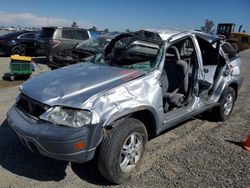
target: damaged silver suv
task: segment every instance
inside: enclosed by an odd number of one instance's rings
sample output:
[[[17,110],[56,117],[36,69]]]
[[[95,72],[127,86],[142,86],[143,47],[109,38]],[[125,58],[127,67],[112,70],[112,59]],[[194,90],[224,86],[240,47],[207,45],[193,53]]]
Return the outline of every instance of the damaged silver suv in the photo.
[[[25,82],[20,88],[20,95],[16,98],[16,103],[8,112],[8,123],[18,136],[23,144],[30,150],[55,159],[81,163],[91,160],[96,154],[98,159],[98,166],[101,173],[107,180],[118,184],[128,179],[141,163],[148,137],[158,135],[163,131],[173,126],[210,109],[219,120],[226,120],[232,112],[242,81],[240,74],[240,60],[229,44],[222,41],[216,36],[193,31],[182,32],[170,30],[145,30],[136,32],[118,35],[109,43],[103,52],[96,55],[86,62],[76,64],[42,74]]]

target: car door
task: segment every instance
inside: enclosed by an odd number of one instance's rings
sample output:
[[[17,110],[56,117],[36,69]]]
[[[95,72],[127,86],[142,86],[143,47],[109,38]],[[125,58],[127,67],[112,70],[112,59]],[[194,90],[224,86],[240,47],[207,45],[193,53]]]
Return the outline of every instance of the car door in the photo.
[[[230,64],[228,60],[225,56],[221,47],[221,41],[218,40],[214,42],[207,41],[198,37],[197,38],[198,44],[199,44],[201,60],[202,64],[200,65],[201,75],[202,75],[199,81],[199,95],[202,100],[203,100],[204,104],[207,104],[212,103],[218,101],[220,94],[230,78]]]
[[[213,86],[215,82],[216,75],[218,70],[219,60],[219,48],[220,48],[219,44],[219,40],[212,43],[208,41],[201,37],[197,36],[196,37],[198,46],[200,54],[200,60],[201,64],[200,65],[201,77],[199,81],[199,92],[202,93],[207,93]]]
[[[21,44],[23,44],[27,46],[29,48],[33,48],[35,44],[36,34],[34,33],[25,33],[21,35],[17,38],[21,41]]]
[[[37,34],[35,33],[25,33],[23,34],[18,37],[19,43],[20,44],[25,46],[25,53],[28,55],[33,55],[35,54],[35,50],[36,40]]]

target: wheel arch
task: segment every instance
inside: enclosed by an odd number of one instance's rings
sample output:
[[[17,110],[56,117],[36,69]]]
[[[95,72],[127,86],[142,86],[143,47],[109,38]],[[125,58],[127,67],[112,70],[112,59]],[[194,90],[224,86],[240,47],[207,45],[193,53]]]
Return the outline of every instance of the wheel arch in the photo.
[[[27,45],[20,43],[15,43],[15,44],[11,46],[10,51],[11,55],[12,54],[12,50],[16,47],[18,46],[23,47],[26,51]]]
[[[157,133],[159,123],[155,110],[151,107],[147,107],[143,106],[145,107],[138,107],[140,108],[126,110],[115,114],[104,123],[104,128],[110,129],[117,125],[119,122],[120,121],[127,120],[125,119],[129,117],[134,118],[140,120],[145,126],[147,130],[148,135],[151,137],[155,136]]]

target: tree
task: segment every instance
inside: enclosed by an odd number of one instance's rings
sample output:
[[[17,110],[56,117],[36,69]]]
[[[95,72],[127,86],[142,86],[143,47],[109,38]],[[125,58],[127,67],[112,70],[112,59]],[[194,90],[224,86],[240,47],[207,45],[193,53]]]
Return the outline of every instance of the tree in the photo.
[[[128,29],[126,29],[126,32],[130,32],[130,30]]]
[[[74,21],[71,26],[72,27],[73,27],[77,28],[78,26],[76,22]]]
[[[201,27],[201,31],[204,31],[202,32],[213,34],[215,31],[215,29],[213,29],[214,24],[212,20],[206,19],[205,22],[204,26]]]
[[[108,28],[107,28],[103,30],[104,33],[108,33],[109,32]]]

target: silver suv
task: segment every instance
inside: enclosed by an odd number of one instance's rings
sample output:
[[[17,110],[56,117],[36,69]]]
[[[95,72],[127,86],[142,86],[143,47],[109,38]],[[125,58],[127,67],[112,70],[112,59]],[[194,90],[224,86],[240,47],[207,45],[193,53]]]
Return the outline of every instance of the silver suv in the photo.
[[[76,64],[45,73],[25,82],[20,88],[20,94],[17,98],[16,103],[8,112],[8,121],[10,126],[16,133],[24,145],[32,151],[55,159],[81,163],[91,160],[96,154],[98,158],[98,167],[103,176],[110,181],[118,184],[128,179],[141,163],[148,138],[159,135],[163,131],[181,122],[208,110],[212,111],[217,118],[223,121],[227,119],[232,112],[242,81],[240,73],[240,60],[229,44],[222,41],[216,36],[194,31],[183,32],[170,30],[149,30],[118,35],[108,44],[103,53],[98,54],[86,62]]]
[[[52,54],[55,53],[60,52],[66,49],[71,49],[78,45],[80,43],[84,41],[97,36],[97,32],[96,31],[92,31],[80,28],[68,27],[43,27],[38,36],[36,43],[36,54],[39,55],[47,56],[51,62],[52,60]]]

